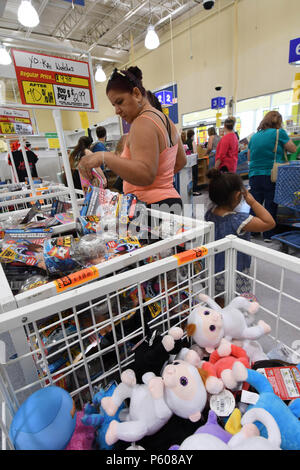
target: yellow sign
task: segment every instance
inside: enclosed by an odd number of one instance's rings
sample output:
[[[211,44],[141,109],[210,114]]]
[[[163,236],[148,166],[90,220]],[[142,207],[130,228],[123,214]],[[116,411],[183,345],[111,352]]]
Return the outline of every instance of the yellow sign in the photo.
[[[27,118],[21,118],[15,117],[14,120],[15,122],[19,122],[31,124],[31,120]]]
[[[89,126],[89,124],[87,112],[79,112],[81,123],[81,125],[83,129],[87,129]]]
[[[60,75],[58,74],[54,76],[57,83],[72,85],[76,85],[88,87],[89,86],[89,82],[88,79],[66,75]]]
[[[296,73],[295,76],[293,84],[293,93],[292,102],[295,103],[299,103],[300,99],[300,73]]]
[[[1,132],[4,134],[15,134],[15,130],[14,125],[13,123],[6,122],[2,122],[1,125]]]
[[[48,143],[49,149],[59,149],[60,147],[59,139],[57,138],[50,138],[49,140],[48,138]]]
[[[170,108],[166,107],[161,108],[163,109],[163,113],[168,116],[169,116],[169,109]]]
[[[55,104],[54,90],[52,84],[44,83],[38,83],[27,81],[23,81],[22,83],[24,94],[25,100],[27,104],[46,105],[51,105]]]

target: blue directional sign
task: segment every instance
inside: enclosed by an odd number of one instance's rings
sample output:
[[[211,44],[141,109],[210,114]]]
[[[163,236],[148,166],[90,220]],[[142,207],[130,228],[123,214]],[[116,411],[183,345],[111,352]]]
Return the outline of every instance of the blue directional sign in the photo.
[[[211,100],[211,109],[216,109],[225,108],[226,104],[226,98],[224,97],[216,97]]]
[[[300,63],[300,38],[297,38],[290,41],[289,56],[289,62],[290,64],[299,65]]]
[[[156,93],[155,94],[162,106],[172,106],[173,104],[173,91],[169,90],[163,90]]]
[[[85,0],[64,0],[69,2],[71,3],[83,6],[85,5]]]

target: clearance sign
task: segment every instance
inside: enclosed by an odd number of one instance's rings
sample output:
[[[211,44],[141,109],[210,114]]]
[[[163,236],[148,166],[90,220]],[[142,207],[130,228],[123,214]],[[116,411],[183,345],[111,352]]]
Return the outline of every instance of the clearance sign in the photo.
[[[82,109],[94,109],[92,90],[89,66],[87,62],[80,61],[47,55],[33,52],[11,49],[13,59],[20,92],[22,104],[33,106],[45,106],[53,108]]]
[[[33,129],[31,121],[29,112],[25,110],[10,108],[0,107],[0,133],[8,135],[20,134],[25,135],[33,135]]]

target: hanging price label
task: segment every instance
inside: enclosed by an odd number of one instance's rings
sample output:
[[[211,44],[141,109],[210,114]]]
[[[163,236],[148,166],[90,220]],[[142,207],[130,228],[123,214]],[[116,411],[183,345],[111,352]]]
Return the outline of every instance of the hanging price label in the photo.
[[[187,262],[194,260],[198,258],[202,258],[203,256],[207,255],[208,251],[206,247],[202,246],[194,249],[188,250],[184,252],[174,255],[173,255],[177,260],[178,265],[181,265],[186,263]]]
[[[94,266],[93,266],[71,274],[58,279],[54,281],[55,286],[58,293],[60,293],[70,288],[74,288],[99,277],[99,273],[98,269]]]

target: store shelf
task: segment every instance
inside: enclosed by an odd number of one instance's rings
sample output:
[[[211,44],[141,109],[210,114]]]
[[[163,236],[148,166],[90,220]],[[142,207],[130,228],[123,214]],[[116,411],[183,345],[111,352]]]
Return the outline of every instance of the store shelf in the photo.
[[[207,179],[206,174],[208,170],[208,158],[203,156],[202,157],[198,157],[198,180],[197,182],[198,186],[208,184],[208,180]]]

